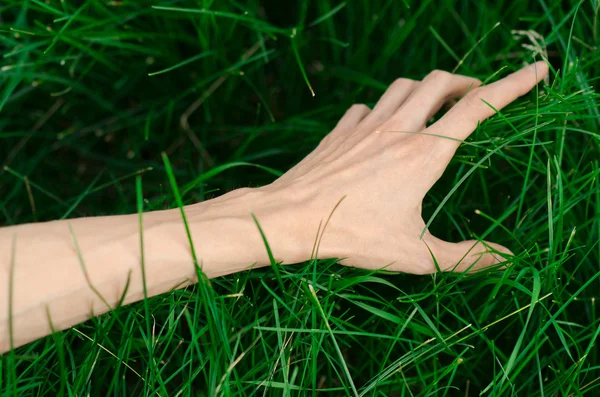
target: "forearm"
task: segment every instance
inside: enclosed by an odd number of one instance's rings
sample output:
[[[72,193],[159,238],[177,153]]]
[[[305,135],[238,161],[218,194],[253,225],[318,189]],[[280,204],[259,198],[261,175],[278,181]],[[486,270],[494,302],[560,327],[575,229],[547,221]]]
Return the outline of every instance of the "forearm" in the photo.
[[[62,330],[114,308],[124,295],[124,304],[137,301],[144,298],[139,218],[137,214],[118,216],[85,218],[36,224],[30,224],[0,229],[0,353],[9,350],[11,332],[14,346],[19,346],[50,333],[52,328]],[[307,259],[311,244],[295,232],[298,228],[291,217],[285,216],[281,199],[257,190],[245,190],[224,196],[217,200],[189,206],[185,210],[199,267],[210,278],[269,264],[265,246],[250,213],[255,213],[266,235],[277,259],[290,263]],[[190,244],[179,209],[143,213],[143,250],[147,295],[152,296],[198,281]],[[9,296],[12,296],[12,331],[9,320]],[[13,239],[15,244],[14,256],[12,248]],[[127,293],[123,295],[128,281]]]

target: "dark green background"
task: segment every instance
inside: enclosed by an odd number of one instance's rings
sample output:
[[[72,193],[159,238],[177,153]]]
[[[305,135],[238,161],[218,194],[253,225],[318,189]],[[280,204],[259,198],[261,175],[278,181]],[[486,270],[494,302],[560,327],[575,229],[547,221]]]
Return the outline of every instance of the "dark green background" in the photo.
[[[217,279],[211,288],[190,289],[152,299],[149,306],[157,326],[168,325],[155,345],[149,344],[143,304],[123,308],[78,327],[95,341],[91,342],[71,330],[0,357],[0,394],[56,395],[69,390],[72,395],[177,395],[205,394],[248,395],[310,394],[342,395],[354,393],[321,313],[326,315],[358,391],[370,395],[474,395],[485,389],[487,395],[596,395],[600,365],[594,345],[597,336],[600,217],[598,108],[594,90],[598,74],[598,1],[305,1],[58,1],[4,0],[0,6],[0,167],[0,224],[9,225],[68,217],[135,212],[135,174],[142,173],[147,210],[175,207],[160,153],[167,152],[180,186],[197,181],[183,201],[196,202],[235,188],[268,184],[276,176],[253,166],[235,166],[217,174],[205,172],[245,161],[283,172],[312,150],[352,103],[373,104],[396,77],[420,79],[433,68],[453,70],[464,57],[456,72],[493,80],[532,61],[532,54],[510,31],[531,29],[543,36],[552,70],[549,87],[540,87],[539,112],[534,93],[505,110],[507,121],[495,116],[472,135],[472,145],[463,145],[424,205],[426,221],[464,174],[496,147],[524,133],[480,165],[443,206],[430,230],[451,241],[480,236],[507,245],[518,255],[512,270],[471,276],[441,274],[431,277],[369,275],[363,271],[342,268],[329,261],[284,268],[284,291],[268,269]],[[189,117],[189,132],[182,128],[179,117],[203,95],[206,101]],[[178,12],[154,9],[150,6],[213,10],[232,14]],[[203,53],[207,56],[166,73],[147,76]],[[439,342],[470,324],[459,344]],[[312,283],[318,291],[322,313],[306,286]],[[247,62],[241,57],[258,42],[259,47]],[[247,349],[245,357],[229,372],[228,365]],[[291,360],[287,371],[282,369],[281,360]],[[486,325],[503,318],[501,322],[480,332]],[[242,299],[226,298],[242,291]],[[311,95],[304,73],[317,96]],[[134,375],[125,362],[146,379]]]

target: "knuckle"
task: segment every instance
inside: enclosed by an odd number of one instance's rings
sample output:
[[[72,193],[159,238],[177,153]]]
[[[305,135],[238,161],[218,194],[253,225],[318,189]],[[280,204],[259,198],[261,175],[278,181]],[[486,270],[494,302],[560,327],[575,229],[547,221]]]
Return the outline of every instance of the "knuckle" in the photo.
[[[449,82],[452,78],[453,76],[454,75],[449,72],[437,69],[432,71],[424,78],[427,80],[435,81],[437,83],[441,83],[441,84]]]
[[[367,105],[363,104],[354,104],[348,109],[347,114],[354,114],[363,115],[368,114],[371,110]]]
[[[350,110],[357,111],[365,112],[366,111],[370,111],[370,108],[366,105],[361,103],[359,104],[353,104],[350,109]]]
[[[415,81],[410,79],[404,78],[396,78],[398,79],[394,80],[390,87],[393,89],[405,89],[411,86],[414,82]]]
[[[410,136],[406,138],[409,144],[413,146],[415,150],[419,150],[420,151],[421,149],[426,150],[426,145],[428,142],[428,137],[422,134],[411,134]]]
[[[411,135],[409,138],[411,145],[413,145],[415,150],[422,151],[433,154],[432,150],[436,149],[436,143],[445,138],[439,136],[433,135],[429,133],[416,133]],[[426,156],[426,159],[430,159],[430,156]]]
[[[464,101],[465,105],[469,106],[470,107],[481,106],[482,102],[481,89],[479,88],[475,88],[471,90],[463,97],[462,101]]]

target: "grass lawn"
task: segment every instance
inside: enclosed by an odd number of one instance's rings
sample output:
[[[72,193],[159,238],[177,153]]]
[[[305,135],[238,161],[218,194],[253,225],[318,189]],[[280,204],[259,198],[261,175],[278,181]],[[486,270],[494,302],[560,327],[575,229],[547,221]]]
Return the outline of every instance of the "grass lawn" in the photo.
[[[257,0],[1,0],[0,9],[0,225],[86,216],[136,212],[136,176],[142,174],[146,211],[177,206],[162,157],[166,152],[179,185],[186,186],[185,203],[202,201],[239,187],[266,185],[310,152],[353,102],[372,105],[397,76],[419,79],[436,67],[493,81],[535,59],[546,58],[552,66],[549,81],[484,123],[461,148],[424,203],[424,216],[433,234],[450,241],[483,237],[507,246],[518,255],[513,266],[505,272],[419,276],[377,273],[342,267],[334,259],[281,267],[282,285],[270,267],[211,280],[206,300],[200,287],[189,287],[117,310],[0,356],[0,396],[194,396],[198,395],[427,396],[600,396],[600,311],[594,301],[600,297],[600,97],[593,92],[600,76],[599,0],[315,0],[311,1]]]

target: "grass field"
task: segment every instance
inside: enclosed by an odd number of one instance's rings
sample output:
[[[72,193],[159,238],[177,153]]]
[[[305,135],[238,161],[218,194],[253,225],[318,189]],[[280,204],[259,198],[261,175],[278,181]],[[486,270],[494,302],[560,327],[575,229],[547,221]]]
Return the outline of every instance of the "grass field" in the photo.
[[[338,266],[333,259],[283,267],[283,291],[271,269],[261,269],[212,280],[207,301],[192,287],[124,307],[0,357],[0,396],[39,396],[354,395],[365,396],[600,396],[600,311],[594,301],[600,297],[600,114],[594,89],[600,76],[598,0],[494,0],[316,0],[312,1],[206,0],[1,0],[0,13],[0,226],[88,215],[132,213],[136,211],[135,175],[143,175],[146,210],[176,207],[161,154],[167,153],[179,183],[192,186],[183,201],[198,202],[234,188],[267,184],[277,177],[264,166],[282,173],[310,151],[352,103],[373,104],[391,81],[400,76],[419,79],[435,67],[492,81],[535,59],[546,58],[553,67],[547,83],[483,124],[459,150],[446,173],[424,202],[425,221],[437,213],[430,230],[451,242],[473,237],[499,242],[518,254],[513,267],[504,272],[420,276],[374,273]]]

